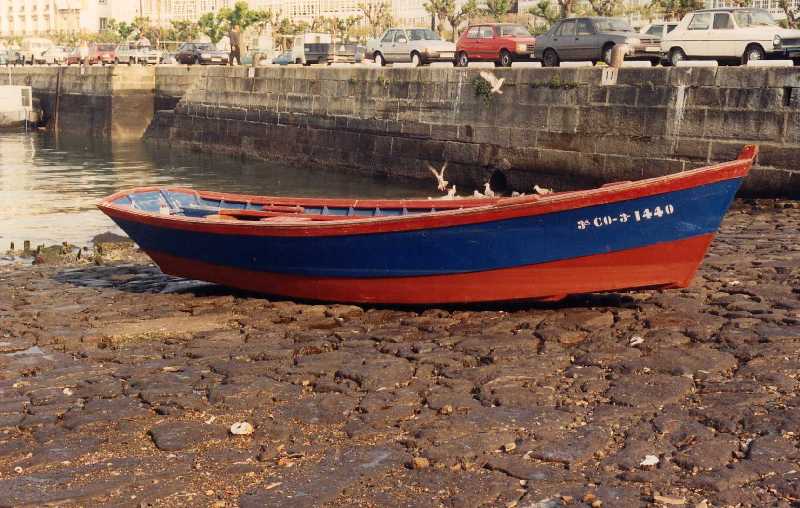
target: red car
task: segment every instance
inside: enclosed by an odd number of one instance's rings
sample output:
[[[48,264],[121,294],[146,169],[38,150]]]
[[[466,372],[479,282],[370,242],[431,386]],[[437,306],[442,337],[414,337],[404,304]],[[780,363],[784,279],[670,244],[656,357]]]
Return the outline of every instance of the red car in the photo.
[[[97,44],[93,43],[89,45],[89,54],[88,61],[89,65],[98,63],[105,64],[114,64],[116,57],[116,44]]]
[[[456,51],[456,66],[466,67],[469,61],[494,61],[496,66],[509,67],[515,61],[532,61],[535,43],[535,39],[525,27],[517,24],[499,23],[487,23],[471,26],[462,33],[458,41]]]

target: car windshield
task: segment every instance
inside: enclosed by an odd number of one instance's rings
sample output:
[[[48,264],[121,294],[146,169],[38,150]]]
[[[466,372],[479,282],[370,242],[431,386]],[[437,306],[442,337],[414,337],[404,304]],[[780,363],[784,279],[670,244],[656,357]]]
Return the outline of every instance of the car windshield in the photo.
[[[100,51],[114,51],[116,47],[112,44],[101,44],[96,47]]]
[[[733,13],[737,25],[741,28],[764,26],[777,26],[777,24],[767,10],[745,10],[743,11],[736,11]]]
[[[429,29],[410,29],[408,31],[411,41],[428,40],[440,40],[439,35]]]
[[[500,36],[519,37],[532,37],[528,30],[524,27],[520,25],[500,25]]]
[[[631,26],[624,19],[608,18],[601,18],[593,20],[599,32],[632,32],[633,30]]]

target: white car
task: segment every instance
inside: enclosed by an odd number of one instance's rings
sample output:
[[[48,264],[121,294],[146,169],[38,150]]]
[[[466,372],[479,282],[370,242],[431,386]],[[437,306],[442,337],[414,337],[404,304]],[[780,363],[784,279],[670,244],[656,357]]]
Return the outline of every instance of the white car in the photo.
[[[640,33],[643,34],[659,38],[659,39],[664,38],[667,34],[671,32],[678,26],[679,22],[660,22],[658,23],[654,23],[647,25],[640,30]]]
[[[779,26],[767,10],[751,8],[722,8],[696,11],[686,15],[677,27],[662,39],[661,48],[668,62],[673,65],[684,59],[704,59],[728,62],[735,61],[745,64],[749,61],[770,58],[800,59],[800,30],[785,29]]]
[[[423,65],[432,62],[454,62],[456,47],[454,43],[442,40],[437,33],[429,29],[417,28],[389,28],[380,37],[368,41],[367,48],[367,57],[371,57],[379,65],[398,62],[408,62],[415,66]]]

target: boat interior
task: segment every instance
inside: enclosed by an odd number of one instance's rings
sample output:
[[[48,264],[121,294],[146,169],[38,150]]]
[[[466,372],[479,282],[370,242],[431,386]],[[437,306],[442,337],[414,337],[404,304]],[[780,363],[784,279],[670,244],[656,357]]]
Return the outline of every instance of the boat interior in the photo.
[[[139,190],[114,198],[113,204],[149,213],[215,220],[280,222],[284,221],[331,221],[406,216],[486,206],[498,202],[501,198],[476,198],[445,200],[441,199],[411,200],[363,200],[267,197],[201,192],[183,188],[148,188]]]

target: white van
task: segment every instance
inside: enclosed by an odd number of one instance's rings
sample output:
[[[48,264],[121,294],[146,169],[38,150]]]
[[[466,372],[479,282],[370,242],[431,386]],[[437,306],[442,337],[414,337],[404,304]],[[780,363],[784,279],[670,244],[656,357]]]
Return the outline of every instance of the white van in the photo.
[[[292,55],[294,63],[299,64],[306,64],[305,45],[308,44],[331,44],[331,35],[323,33],[307,33],[305,34],[294,36],[292,47]]]

